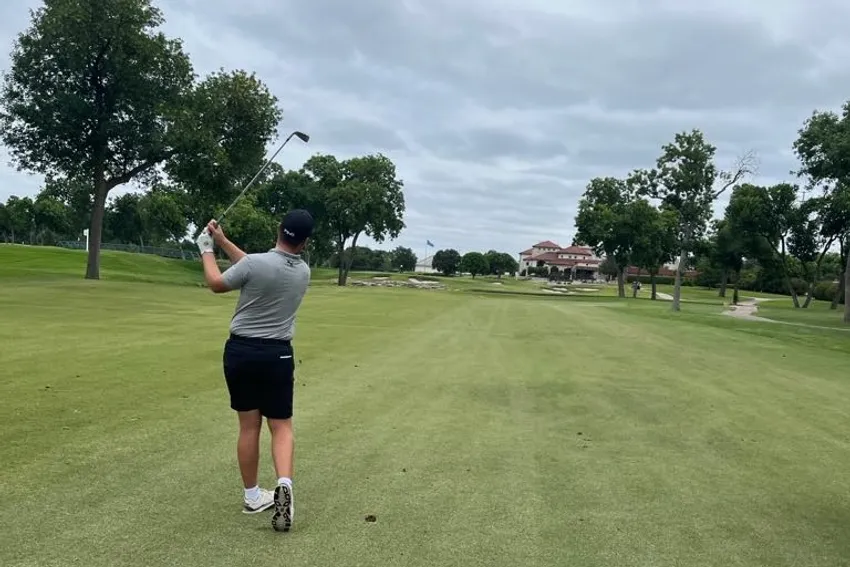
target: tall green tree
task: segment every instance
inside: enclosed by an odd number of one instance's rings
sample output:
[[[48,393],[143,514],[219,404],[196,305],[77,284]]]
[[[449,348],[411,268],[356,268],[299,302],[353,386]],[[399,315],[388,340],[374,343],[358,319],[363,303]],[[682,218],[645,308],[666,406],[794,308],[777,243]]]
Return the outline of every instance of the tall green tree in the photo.
[[[789,239],[789,252],[801,262],[807,284],[806,299],[801,307],[808,308],[813,300],[814,288],[821,277],[823,260],[835,242],[841,235],[834,232],[829,225],[829,195],[821,197],[810,198],[800,204],[797,208],[798,217],[792,227]]]
[[[673,141],[663,146],[661,154],[657,160],[655,169],[636,171],[629,180],[637,188],[640,194],[659,199],[664,207],[677,212],[679,223],[677,233],[678,257],[672,308],[675,312],[680,310],[682,280],[685,269],[695,245],[703,235],[712,216],[714,201],[727,190],[755,171],[755,156],[749,152],[738,160],[730,171],[720,171],[714,163],[716,147],[709,143],[700,130],[694,129],[676,134]]]
[[[394,269],[400,272],[411,272],[415,269],[417,258],[412,249],[399,246],[392,251],[391,256],[391,264]]]
[[[432,260],[432,267],[437,270],[442,274],[446,276],[450,276],[456,274],[460,268],[461,258],[460,253],[453,249],[446,249],[444,250],[440,250],[435,253]]]
[[[742,239],[742,235],[736,232],[727,219],[724,218],[715,223],[714,244],[714,252],[713,261],[721,270],[721,283],[718,295],[725,298],[730,274],[733,276],[734,289],[732,303],[737,305],[739,300],[740,280],[744,262],[745,244]]]
[[[11,219],[8,211],[4,203],[0,203],[0,237],[3,241],[8,243],[11,239]]]
[[[266,171],[266,179],[259,182],[255,190],[257,207],[269,213],[276,219],[282,219],[287,212],[293,209],[304,209],[310,212],[316,221],[313,232],[304,254],[306,260],[313,267],[331,260],[335,249],[333,235],[325,219],[326,215],[322,193],[316,188],[317,182],[304,171],[285,171],[273,162]]]
[[[503,251],[500,255],[500,266],[501,272],[498,274],[500,278],[502,274],[507,274],[512,276],[516,274],[519,270],[519,264],[517,260],[510,254]]]
[[[617,269],[618,297],[625,298],[625,270],[629,263],[633,234],[628,221],[628,205],[631,195],[628,185],[622,180],[611,177],[591,179],[579,203],[578,212],[575,219],[576,233],[573,243],[586,245],[592,247],[597,255],[604,255],[614,263]]]
[[[188,230],[188,224],[186,214],[186,194],[176,187],[156,186],[141,197],[139,211],[141,215],[141,224],[145,241],[152,245],[159,245],[171,242],[177,243],[185,236]]]
[[[488,274],[495,275],[499,278],[504,274],[515,274],[518,270],[518,263],[510,254],[494,250],[490,250],[483,255],[488,265]]]
[[[9,237],[12,242],[27,243],[32,243],[35,235],[35,227],[34,202],[30,197],[22,197],[12,196],[7,199],[5,207],[8,218],[8,225]]]
[[[71,236],[70,210],[57,198],[40,194],[35,200],[33,206],[33,218],[35,225],[39,244],[54,244],[58,241]]]
[[[473,252],[475,251],[464,254],[461,259],[460,268],[462,272],[470,273],[474,279],[477,275],[481,275],[490,273],[490,265],[485,255],[479,252]]]
[[[104,216],[104,240],[114,242],[144,246],[144,232],[142,223],[141,200],[141,195],[137,193],[127,193],[111,199]]]
[[[777,260],[785,287],[791,296],[795,307],[800,307],[797,291],[792,283],[789,250],[789,240],[801,217],[797,202],[798,186],[786,183],[781,183],[770,187],[765,187],[748,184],[743,184],[734,188],[727,210],[726,218],[735,232],[753,241],[762,240],[767,246],[762,248],[770,251],[770,255],[761,261]]]
[[[11,54],[10,72],[5,73],[0,101],[0,134],[18,167],[58,178],[87,181],[92,200],[86,279],[99,279],[100,249],[107,198],[112,189],[130,182],[150,183],[163,170],[174,179],[201,181],[217,195],[259,163],[280,116],[275,100],[258,80],[244,73],[217,73],[196,86],[191,64],[179,40],[167,38],[159,29],[164,20],[161,12],[147,0],[49,0],[32,14],[31,26],[18,36]]]
[[[677,218],[675,211],[657,209],[644,199],[635,199],[629,208],[628,222],[632,232],[630,260],[632,264],[642,270],[646,270],[650,277],[651,289],[651,300],[657,300],[657,276],[662,266],[671,260],[674,253]]]
[[[38,196],[42,196],[55,198],[65,206],[70,224],[70,230],[74,239],[79,238],[83,231],[90,226],[91,213],[93,201],[89,183],[84,180],[77,180],[48,176]]]
[[[255,196],[249,193],[236,204],[231,211],[227,220],[227,235],[232,242],[247,253],[254,253],[265,252],[275,246],[279,221],[256,205]]]
[[[798,137],[793,146],[796,154],[801,163],[799,174],[806,176],[823,189],[828,201],[834,201],[834,211],[840,211],[847,201],[847,189],[850,185],[850,100],[843,105],[840,113],[829,111],[815,111],[805,122],[798,132]],[[850,215],[839,213],[827,222],[827,232],[834,232],[839,240],[844,240],[845,251],[849,246],[847,241],[850,237]],[[844,291],[850,289],[850,254],[846,254],[843,284]],[[845,301],[843,321],[850,326],[850,301]]]
[[[320,222],[325,226],[333,238],[338,256],[342,259],[339,266],[338,285],[345,287],[351,264],[351,256],[346,254],[346,244],[350,242],[348,248],[354,248],[359,237],[364,234],[379,243],[389,238],[396,238],[404,226],[403,217],[405,206],[402,181],[397,178],[395,164],[385,156],[379,154],[353,158],[341,162],[331,155],[315,155],[304,164],[303,170],[314,182],[313,189],[322,203]]]

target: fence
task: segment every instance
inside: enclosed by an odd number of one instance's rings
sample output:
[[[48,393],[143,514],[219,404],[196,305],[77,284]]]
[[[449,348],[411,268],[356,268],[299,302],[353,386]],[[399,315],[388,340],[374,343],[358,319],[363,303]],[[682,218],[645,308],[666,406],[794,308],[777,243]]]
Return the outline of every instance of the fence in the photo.
[[[101,243],[101,249],[122,251],[126,252],[148,254],[156,255],[164,257],[186,260],[195,260],[199,259],[199,252],[191,250],[145,246],[129,244]],[[58,246],[73,249],[85,249],[85,241],[63,241],[58,243]]]

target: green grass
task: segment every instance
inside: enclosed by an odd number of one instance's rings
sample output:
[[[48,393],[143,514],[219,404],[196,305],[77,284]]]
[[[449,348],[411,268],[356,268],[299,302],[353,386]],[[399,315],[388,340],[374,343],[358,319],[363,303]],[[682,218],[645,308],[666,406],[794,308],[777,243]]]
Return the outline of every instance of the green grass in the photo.
[[[235,427],[220,369],[221,349],[236,296],[216,296],[189,284],[189,267],[159,261],[158,284],[129,280],[150,260],[139,257],[104,259],[105,281],[83,282],[74,260],[60,270],[54,251],[28,249],[29,260],[0,261],[0,553],[2,566],[310,565],[489,566],[850,566],[850,430],[846,401],[850,396],[850,342],[844,332],[741,321],[719,315],[721,305],[695,302],[672,314],[667,302],[419,291],[404,289],[313,287],[305,301],[294,346],[299,360],[296,399],[296,524],[292,534],[273,533],[268,516],[246,517],[239,512],[241,491],[234,453]],[[261,462],[264,485],[273,481],[266,450]]]
[[[814,300],[808,308],[794,308],[793,303],[790,297],[785,297],[780,300],[775,300],[759,304],[758,315],[769,319],[802,325],[814,325],[850,329],[843,322],[844,305],[838,305],[836,310],[830,310],[830,302]],[[800,304],[804,304],[804,298],[800,298]]]
[[[18,281],[21,285],[34,281],[42,282],[84,277],[86,266],[86,256],[84,252],[60,248],[0,244],[0,281],[9,284],[9,280]],[[117,281],[201,285],[203,281],[203,273],[199,262],[169,259],[153,255],[128,253],[108,250],[103,250],[101,256],[101,280]]]

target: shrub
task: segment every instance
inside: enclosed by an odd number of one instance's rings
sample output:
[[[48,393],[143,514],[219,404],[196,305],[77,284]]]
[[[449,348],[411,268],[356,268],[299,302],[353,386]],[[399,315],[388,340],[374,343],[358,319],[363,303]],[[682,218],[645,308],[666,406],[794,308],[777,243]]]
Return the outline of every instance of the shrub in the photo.
[[[815,285],[813,292],[813,297],[818,300],[823,301],[831,302],[837,292],[839,285],[837,282],[827,281],[822,281]],[[841,298],[840,297],[839,303],[841,304],[845,303],[841,300],[845,298]]]

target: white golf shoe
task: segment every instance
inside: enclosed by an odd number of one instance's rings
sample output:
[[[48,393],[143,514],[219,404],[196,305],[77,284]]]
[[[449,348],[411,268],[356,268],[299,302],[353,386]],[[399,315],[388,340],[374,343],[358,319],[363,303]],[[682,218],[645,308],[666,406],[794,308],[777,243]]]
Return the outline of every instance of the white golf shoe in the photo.
[[[245,499],[243,506],[243,514],[254,514],[270,509],[275,503],[275,499],[273,494],[271,491],[261,488],[259,491],[259,496],[253,500]]]
[[[275,510],[272,519],[272,525],[275,531],[286,532],[290,531],[294,516],[294,501],[292,488],[285,484],[279,484],[275,489],[273,497]]]

